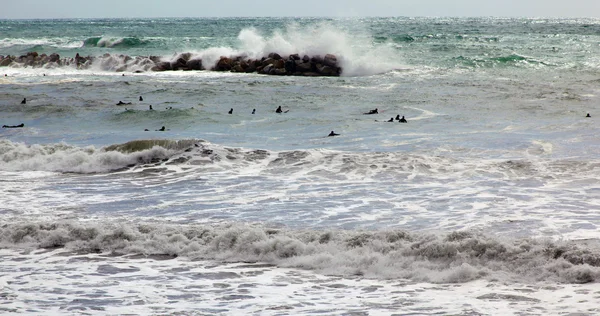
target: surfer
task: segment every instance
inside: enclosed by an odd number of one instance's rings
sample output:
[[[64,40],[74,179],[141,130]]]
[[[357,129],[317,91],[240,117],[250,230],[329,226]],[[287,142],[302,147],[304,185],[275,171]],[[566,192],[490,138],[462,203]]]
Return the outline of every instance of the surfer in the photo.
[[[400,118],[399,114],[398,114],[395,119],[396,120],[398,120],[399,122]]]
[[[255,111],[257,110],[253,109],[251,114],[255,114]]]
[[[586,118],[591,118],[591,115],[588,113],[587,112]]]
[[[18,125],[3,125],[2,128],[20,128],[24,127],[24,124],[22,123]]]
[[[392,118],[394,117],[390,118],[387,122],[394,122],[394,118]]]
[[[149,110],[153,110],[153,109],[152,105],[149,105]]]
[[[26,98],[24,98],[21,102],[21,104],[26,104]]]
[[[341,134],[338,134],[333,131],[331,131],[328,136],[329,137],[335,136],[339,136]]]
[[[281,105],[280,107],[279,105],[275,112],[278,113],[282,113]]]
[[[378,114],[378,110],[376,107],[375,109],[368,111],[370,112],[362,113],[366,115],[374,114]]]
[[[402,123],[407,123],[407,121],[403,115],[402,118],[400,118],[399,122]]]
[[[159,129],[155,131],[165,131],[165,129],[166,131],[165,126],[163,126]]]
[[[233,108],[231,108],[228,112],[228,114],[232,114],[233,112]]]
[[[131,105],[131,102],[126,103],[122,101],[120,101],[115,105]]]
[[[142,100],[143,102],[143,98],[141,95],[139,98],[140,103]]]

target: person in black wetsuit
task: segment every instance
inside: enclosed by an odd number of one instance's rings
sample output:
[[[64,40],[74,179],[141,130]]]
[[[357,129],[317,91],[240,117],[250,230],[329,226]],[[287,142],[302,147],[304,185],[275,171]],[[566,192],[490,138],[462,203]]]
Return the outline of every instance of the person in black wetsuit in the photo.
[[[339,136],[341,134],[338,134],[333,131],[332,130],[328,136],[329,137],[335,136]]]

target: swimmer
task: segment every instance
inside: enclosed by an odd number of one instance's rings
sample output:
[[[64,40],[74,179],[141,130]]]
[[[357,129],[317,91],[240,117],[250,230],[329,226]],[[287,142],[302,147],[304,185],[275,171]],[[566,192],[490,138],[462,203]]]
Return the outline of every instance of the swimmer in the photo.
[[[338,134],[333,131],[331,131],[328,136],[329,137],[335,136],[339,136],[341,134]]]

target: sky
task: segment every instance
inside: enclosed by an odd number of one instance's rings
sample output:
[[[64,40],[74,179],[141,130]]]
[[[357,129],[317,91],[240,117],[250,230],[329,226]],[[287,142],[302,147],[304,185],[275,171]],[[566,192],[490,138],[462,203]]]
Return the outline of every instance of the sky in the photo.
[[[593,17],[600,18],[600,0],[291,0],[103,0],[99,1],[75,0],[0,0],[0,19],[91,18],[181,17],[287,17],[291,16],[332,17],[390,16],[467,17],[493,16],[498,17]]]

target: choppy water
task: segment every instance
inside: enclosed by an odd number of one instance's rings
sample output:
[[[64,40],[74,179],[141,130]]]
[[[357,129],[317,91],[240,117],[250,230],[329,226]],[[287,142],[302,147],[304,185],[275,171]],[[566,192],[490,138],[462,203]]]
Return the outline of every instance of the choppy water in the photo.
[[[445,19],[441,18],[299,19],[189,19],[0,21],[0,55],[21,55],[29,52],[92,55],[162,56],[167,60],[188,51],[210,62],[222,55],[303,54],[336,54],[344,70],[340,78],[280,77],[207,71],[122,73],[100,69],[2,67],[0,81],[0,124],[26,127],[0,129],[0,257],[0,310],[28,314],[118,314],[404,315],[597,314],[600,307],[598,229],[600,202],[600,171],[597,100],[600,71],[600,20],[534,19]],[[405,116],[409,123],[385,122],[396,115]],[[377,107],[378,115],[362,114]],[[289,113],[276,114],[278,105]],[[341,136],[326,137],[332,129]]]

